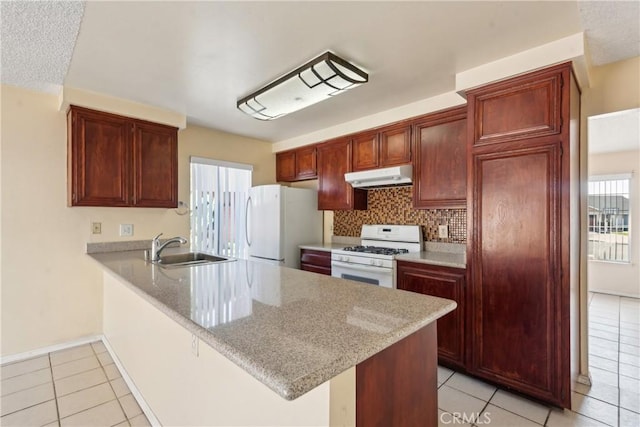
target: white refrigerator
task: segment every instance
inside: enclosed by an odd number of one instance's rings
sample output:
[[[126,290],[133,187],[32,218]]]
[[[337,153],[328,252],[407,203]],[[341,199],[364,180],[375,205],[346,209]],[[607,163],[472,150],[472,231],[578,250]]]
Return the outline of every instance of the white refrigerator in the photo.
[[[247,243],[249,247],[249,260],[255,260],[266,261],[294,268],[299,268],[300,260],[299,245],[322,242],[322,211],[317,211],[317,191],[310,189],[305,189],[286,187],[279,185],[265,185],[254,187],[250,189],[247,205],[246,223],[247,229]]]

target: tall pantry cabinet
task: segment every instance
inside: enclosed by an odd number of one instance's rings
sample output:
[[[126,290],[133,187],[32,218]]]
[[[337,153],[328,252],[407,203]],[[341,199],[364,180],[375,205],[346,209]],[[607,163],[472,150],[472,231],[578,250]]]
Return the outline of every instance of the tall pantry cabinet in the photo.
[[[571,407],[571,380],[577,367],[572,361],[579,357],[577,332],[572,335],[572,321],[577,323],[579,227],[579,152],[578,131],[580,94],[572,73],[571,64],[567,63],[467,91],[469,125],[468,130],[468,246],[471,295],[469,307],[470,329],[467,336],[471,343],[470,369],[474,374],[559,406]]]

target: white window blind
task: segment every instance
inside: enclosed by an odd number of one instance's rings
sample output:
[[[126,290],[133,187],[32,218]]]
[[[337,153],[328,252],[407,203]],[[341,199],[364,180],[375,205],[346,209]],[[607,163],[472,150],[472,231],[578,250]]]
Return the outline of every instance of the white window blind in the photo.
[[[588,205],[588,220],[589,236],[588,249],[589,259],[614,262],[630,262],[630,194],[631,174],[609,176],[594,176],[589,178]]]
[[[191,241],[194,250],[206,251],[216,254],[241,258],[246,258],[248,254],[248,247],[246,246],[245,231],[246,204],[252,180],[252,166],[244,164],[227,162],[191,156]]]

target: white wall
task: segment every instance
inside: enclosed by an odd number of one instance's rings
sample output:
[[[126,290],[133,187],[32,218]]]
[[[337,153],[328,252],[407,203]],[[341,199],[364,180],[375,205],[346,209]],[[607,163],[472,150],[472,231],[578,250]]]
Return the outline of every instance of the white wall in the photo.
[[[589,156],[589,175],[610,175],[634,172],[631,179],[630,188],[631,205],[630,226],[630,264],[613,263],[590,260],[588,264],[589,290],[593,291],[640,297],[640,186],[638,176],[640,169],[640,150],[620,152],[595,154]]]
[[[2,206],[1,231],[1,345],[0,354],[4,356],[23,352],[102,332],[102,287],[99,269],[84,255],[87,242],[126,240],[118,236],[119,223],[134,223],[134,240],[149,239],[161,231],[168,236],[189,234],[189,215],[179,216],[171,209],[149,208],[122,208],[66,207],[66,111],[59,111],[59,97],[3,85],[1,101],[1,201]],[[275,158],[269,143],[199,127],[190,126],[178,134],[179,176],[179,200],[189,200],[189,156],[193,155],[254,164],[254,184],[274,183],[275,177]],[[153,120],[158,110],[140,105],[136,116]],[[91,235],[90,225],[92,221],[102,222],[102,235]],[[133,113],[131,102],[122,101],[126,111]],[[110,98],[111,111],[117,112],[117,102]]]

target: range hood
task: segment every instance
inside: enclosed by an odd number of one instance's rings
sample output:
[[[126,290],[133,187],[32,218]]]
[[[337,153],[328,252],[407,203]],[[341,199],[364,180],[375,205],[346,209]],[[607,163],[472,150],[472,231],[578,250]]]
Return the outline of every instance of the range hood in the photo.
[[[355,188],[376,188],[403,185],[408,185],[412,183],[412,165],[403,165],[385,168],[369,170],[358,172],[345,173],[345,180]]]

